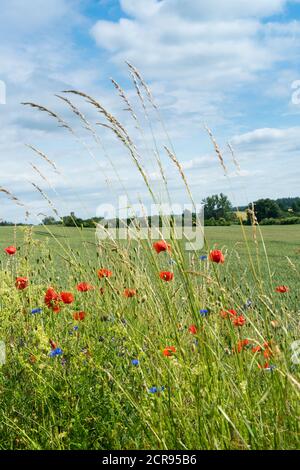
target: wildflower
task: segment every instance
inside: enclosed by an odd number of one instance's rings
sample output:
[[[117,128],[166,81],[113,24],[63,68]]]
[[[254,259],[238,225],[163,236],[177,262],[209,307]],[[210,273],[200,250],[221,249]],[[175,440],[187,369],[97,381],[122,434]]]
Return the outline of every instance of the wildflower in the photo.
[[[63,353],[62,349],[60,348],[56,348],[52,350],[49,354],[50,357],[54,357],[60,355],[64,354]]]
[[[124,297],[129,298],[134,297],[136,294],[136,290],[132,289],[125,289],[123,293]]]
[[[206,255],[202,255],[202,257],[201,255],[199,259],[202,261],[204,261],[208,259],[208,256]]]
[[[244,308],[249,309],[247,308],[251,308],[252,304],[252,302],[249,298],[246,302],[246,305],[245,303]]]
[[[212,250],[209,255],[210,262],[211,261],[217,263],[224,263],[225,259],[225,258],[221,250]]]
[[[273,355],[273,353],[271,347],[271,343],[269,342],[265,342],[263,346],[264,347],[263,354],[266,359],[267,359]]]
[[[170,265],[176,265],[177,264],[175,260],[174,259],[170,259],[169,262]]]
[[[261,352],[262,350],[261,346],[259,345],[255,346],[252,347],[252,352],[254,353]]]
[[[139,360],[137,359],[133,359],[131,362],[133,366],[138,366],[139,364]]]
[[[239,354],[242,350],[244,350],[249,344],[249,340],[247,339],[243,339],[245,340],[240,340],[237,345],[236,349]]]
[[[263,365],[259,364],[258,365],[259,369],[264,369],[268,371],[272,371],[277,367],[274,365],[270,365],[270,363],[266,361]]]
[[[161,252],[166,252],[166,251],[170,252],[171,250],[171,245],[162,240],[160,241],[156,241],[158,242],[153,243],[153,247],[157,253],[158,255]]]
[[[231,309],[230,310],[222,311],[221,310],[220,314],[222,318],[235,317],[238,315],[236,311],[237,310]]]
[[[73,318],[78,321],[80,321],[84,320],[85,316],[86,318],[86,313],[82,311],[78,312],[76,312],[73,314]]]
[[[148,389],[149,393],[153,393],[153,394],[157,393],[162,392],[166,389],[165,388],[164,386],[159,387],[153,386],[152,387]]]
[[[63,303],[66,304],[70,304],[74,301],[74,297],[72,293],[68,292],[61,292],[60,294],[60,298]]]
[[[174,273],[167,271],[165,272],[160,272],[160,274],[159,275],[161,279],[167,282],[172,281],[174,277]]]
[[[272,356],[272,352],[271,349],[268,348],[264,350],[263,354],[266,359]]]
[[[84,282],[82,282],[78,284],[76,288],[79,292],[86,292],[94,289],[94,287],[88,283]]]
[[[49,342],[51,346],[52,350],[56,349],[56,345],[57,346],[55,342],[54,341],[50,339]]]
[[[42,309],[40,308],[36,308],[32,310],[31,309],[31,314],[35,314],[43,312],[42,311]]]
[[[206,317],[208,314],[209,313],[207,309],[202,309],[200,310],[200,314],[202,317]]]
[[[272,371],[277,368],[276,367],[275,365],[270,365],[267,367],[265,367],[265,370],[273,372]]]
[[[11,256],[15,254],[17,250],[15,246],[7,246],[9,247],[5,248],[5,252],[9,255]]]
[[[194,335],[197,334],[198,330],[197,326],[193,324],[194,325],[189,326],[188,330],[189,330],[190,333]]]
[[[232,320],[233,325],[237,327],[243,326],[246,322],[246,319],[241,315],[237,317],[234,317]]]
[[[74,326],[73,329],[75,331],[76,331],[80,328],[78,326]]]
[[[16,278],[16,282],[15,284],[17,289],[22,290],[23,290],[28,287],[29,283],[29,281],[27,277],[18,277]]]
[[[47,307],[51,309],[55,312],[59,312],[60,308],[59,306],[60,296],[51,286],[50,288],[48,288],[45,294],[44,301]]]
[[[166,347],[163,351],[163,355],[167,357],[169,357],[174,356],[172,355],[176,353],[176,348],[173,346],[169,346],[171,347]]]
[[[113,273],[111,273],[113,272],[107,269],[103,268],[97,271],[97,272],[99,279],[102,278],[107,278],[111,277]]]
[[[283,285],[281,286],[277,286],[275,290],[277,291],[275,292],[281,293],[285,293],[289,292],[289,287]]]

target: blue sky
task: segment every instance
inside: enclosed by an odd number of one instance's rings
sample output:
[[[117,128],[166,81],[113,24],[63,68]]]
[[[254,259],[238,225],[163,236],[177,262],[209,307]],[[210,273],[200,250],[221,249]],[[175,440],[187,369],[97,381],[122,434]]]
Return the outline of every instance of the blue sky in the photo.
[[[71,98],[96,128],[103,147],[95,143],[89,134],[84,133],[74,115],[55,95],[64,89],[78,89],[95,97],[122,121],[134,138],[145,167],[154,186],[158,190],[158,170],[151,157],[155,146],[124,62],[129,61],[139,69],[150,86],[179,159],[182,164],[196,200],[221,191],[226,193],[235,204],[243,205],[251,200],[263,197],[299,196],[300,162],[300,106],[297,91],[291,85],[300,78],[300,0],[226,0],[197,1],[191,0],[44,0],[0,0],[0,79],[7,87],[6,105],[0,105],[0,186],[9,190],[22,200],[26,207],[18,207],[0,194],[0,219],[24,220],[26,210],[31,214],[29,220],[36,221],[44,214],[51,214],[51,208],[31,184],[37,184],[63,215],[73,210],[81,216],[94,216],[104,203],[116,203],[117,197],[126,191],[133,203],[140,199],[147,201],[148,194],[128,154],[107,131],[95,124],[104,119],[81,99]],[[168,140],[155,115],[150,111],[158,149],[169,181],[169,188],[173,202],[185,202],[187,198],[181,181],[163,149]],[[76,138],[56,125],[52,119],[19,104],[25,101],[33,101],[55,110],[74,127]],[[109,78],[114,77],[123,87],[145,129],[143,139],[111,84]],[[225,178],[204,127],[205,123],[211,128],[221,148],[229,175]],[[24,145],[33,144],[57,164],[59,173]],[[236,172],[226,142],[231,142],[242,171]],[[118,169],[118,177],[111,164]]]

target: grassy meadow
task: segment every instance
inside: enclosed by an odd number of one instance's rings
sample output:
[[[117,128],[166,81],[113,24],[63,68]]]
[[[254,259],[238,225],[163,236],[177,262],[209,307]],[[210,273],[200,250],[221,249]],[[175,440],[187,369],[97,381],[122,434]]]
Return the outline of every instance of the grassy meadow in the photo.
[[[249,210],[253,226],[206,227],[204,249],[186,252],[182,241],[171,238],[153,247],[153,240],[97,240],[94,229],[69,228],[64,226],[0,227],[0,359],[0,449],[114,449],[212,449],[216,450],[297,449],[300,441],[300,348],[296,342],[300,340],[299,276],[300,272],[300,226],[258,226],[254,211]],[[37,112],[45,114],[77,141],[92,158],[96,158],[78,132],[78,127],[93,140],[93,147],[105,156],[97,131],[101,129],[111,133],[131,160],[153,202],[158,203],[148,175],[147,163],[152,160],[169,200],[168,177],[170,164],[177,172],[189,201],[196,207],[182,167],[176,156],[152,94],[138,71],[128,62],[130,76],[135,90],[138,112],[133,109],[124,90],[113,80],[114,86],[126,111],[126,127],[98,101],[83,92],[70,90],[58,97],[78,121],[74,129],[63,117],[40,105],[24,102]],[[31,165],[42,184],[31,183],[55,219],[63,220],[56,207],[59,187],[53,191],[59,168],[44,152],[31,145],[32,150],[46,168],[45,173]],[[218,161],[228,182],[230,174],[212,132],[206,128]],[[69,98],[85,101],[96,114],[89,122]],[[11,190],[0,187],[0,192],[26,211],[27,207]],[[18,249],[10,255],[4,249],[13,245]],[[236,171],[240,171],[236,157],[232,155]],[[108,155],[113,170],[116,162]],[[159,143],[154,134],[159,130]],[[5,345],[6,361],[2,358]],[[55,205],[49,193],[57,199]]]
[[[184,252],[181,241],[171,240],[171,252],[156,253],[150,241],[97,241],[93,229],[36,226],[20,228],[0,227],[0,339],[6,343],[6,363],[0,367],[0,424],[2,449],[292,449],[299,447],[300,434],[299,419],[300,367],[293,358],[292,342],[300,339],[299,281],[300,263],[300,235],[298,226],[276,226],[260,227],[206,227],[206,246],[199,252]],[[44,302],[45,292],[50,286],[57,292],[71,292],[75,299],[70,305],[59,302],[60,310],[56,312]],[[204,258],[213,249],[221,249],[226,259],[222,265]],[[30,284],[24,289],[16,289],[15,279],[20,276],[28,278]],[[174,272],[174,278],[169,283],[158,277],[161,271]],[[76,287],[81,282],[89,283],[94,288],[82,293]],[[15,255],[9,256],[3,250],[11,244],[19,248]],[[110,269],[111,277],[98,277],[97,269]],[[233,310],[244,320],[237,325],[228,310]],[[289,286],[289,292],[277,293],[276,286]],[[84,311],[84,318],[74,315]],[[131,296],[126,295],[125,289],[130,289]]]

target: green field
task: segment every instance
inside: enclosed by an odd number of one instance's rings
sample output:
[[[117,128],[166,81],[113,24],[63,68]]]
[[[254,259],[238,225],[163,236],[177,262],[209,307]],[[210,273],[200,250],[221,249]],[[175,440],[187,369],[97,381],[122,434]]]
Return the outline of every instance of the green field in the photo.
[[[237,273],[243,273],[245,269],[248,275],[251,271],[248,256],[250,251],[254,263],[257,268],[257,252],[264,278],[268,276],[267,269],[266,256],[262,242],[263,237],[274,283],[280,284],[288,282],[296,288],[299,280],[299,276],[300,250],[300,226],[289,226],[264,226],[260,228],[262,236],[257,231],[257,246],[253,238],[253,231],[252,227],[244,226],[244,235],[240,226],[222,227],[205,227],[205,234],[208,246],[212,248],[216,246],[221,249],[228,250]],[[35,260],[39,257],[40,252],[38,247],[42,245],[44,252],[48,249],[54,261],[54,268],[63,278],[66,259],[75,259],[82,263],[83,270],[87,266],[97,268],[99,261],[97,257],[97,242],[94,230],[68,227],[48,227],[39,226],[31,228],[32,238],[36,243],[37,249],[29,250],[29,257]],[[24,242],[24,234],[28,229],[24,228],[0,227],[0,246],[15,244],[22,250],[26,250],[26,239]],[[287,257],[297,266],[297,270],[292,269]],[[230,264],[229,275],[234,276]],[[207,249],[203,248],[199,254],[205,253]],[[4,259],[3,255],[0,260]]]
[[[0,367],[0,413],[1,449],[294,449],[299,446],[300,436],[299,416],[300,370],[291,345],[300,338],[299,282],[300,264],[300,229],[296,226],[267,226],[256,230],[256,239],[252,227],[206,227],[206,246],[198,253],[183,252],[182,244],[171,240],[172,252],[155,253],[149,241],[97,242],[94,230],[41,226],[28,228],[0,228],[0,339],[6,344],[6,363]],[[44,304],[44,294],[51,285],[57,292],[68,291],[76,297],[71,305],[62,305],[58,314]],[[225,256],[225,264],[217,264],[198,258],[215,248],[222,250]],[[245,321],[240,325],[236,325],[228,313],[226,319],[219,312],[234,309]],[[15,279],[18,275],[29,278],[29,286],[22,291],[15,288]],[[160,271],[174,271],[174,280],[165,283],[158,275]],[[95,288],[87,292],[77,292],[76,284],[87,281]],[[113,272],[112,277],[98,279],[96,271],[105,267]],[[17,245],[18,253],[10,257],[3,251],[7,245]],[[50,339],[62,351],[55,357],[51,357]],[[133,289],[137,292],[130,299],[124,296],[124,289]],[[282,294],[275,291],[279,285],[288,286],[289,292]],[[85,320],[74,319],[74,312],[85,311]],[[172,346],[176,350],[166,357],[164,350]],[[30,313],[40,307],[41,313]],[[208,310],[203,316],[199,310]]]

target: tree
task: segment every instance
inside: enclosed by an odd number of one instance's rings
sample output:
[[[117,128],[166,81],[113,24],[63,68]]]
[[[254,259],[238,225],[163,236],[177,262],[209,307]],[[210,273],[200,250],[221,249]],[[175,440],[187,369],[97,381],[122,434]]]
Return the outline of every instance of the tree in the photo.
[[[50,216],[46,217],[42,220],[43,225],[55,225],[59,223],[54,217]]]
[[[261,199],[254,202],[254,211],[258,222],[260,222],[264,219],[269,218],[279,218],[281,214],[281,211],[279,206],[276,201],[268,198],[266,199]],[[249,208],[251,209],[251,207],[249,204]]]
[[[83,224],[83,220],[79,218],[77,218],[74,212],[71,212],[69,216],[65,216],[62,218],[63,222],[63,225],[67,227],[74,227],[78,226],[79,227]]]
[[[233,209],[230,201],[227,196],[222,193],[218,195],[213,195],[207,198],[202,201],[205,206],[204,212],[205,220],[212,219],[218,220],[223,219],[226,221],[230,221],[232,218],[232,213]]]

